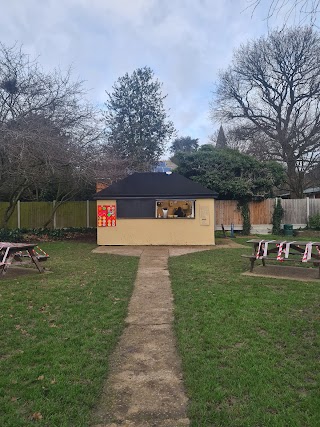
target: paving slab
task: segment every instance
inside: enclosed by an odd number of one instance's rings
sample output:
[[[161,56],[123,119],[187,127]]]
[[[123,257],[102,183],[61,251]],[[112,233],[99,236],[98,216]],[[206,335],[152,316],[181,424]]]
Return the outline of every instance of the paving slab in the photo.
[[[247,246],[238,243],[232,240],[224,240],[223,243],[212,246],[171,246],[169,249],[169,255],[172,256],[180,256],[188,254],[197,252],[213,250],[226,249],[247,248]]]
[[[99,246],[91,251],[93,252],[91,253],[107,253],[116,255],[131,256],[137,256],[137,257],[141,256],[141,255],[143,251],[143,247],[137,246]]]
[[[102,393],[101,399],[93,415],[93,427],[116,427],[120,426],[135,427],[149,427],[154,426],[171,427],[188,426],[187,407],[188,400],[184,388],[180,360],[176,347],[176,342],[173,330],[173,298],[168,268],[169,247],[145,247],[141,255],[134,290],[129,305],[125,329],[110,362],[110,372]]]
[[[93,422],[92,427],[115,427],[119,426],[136,427],[173,427],[188,426],[187,407],[188,400],[184,390],[180,360],[177,352],[175,337],[173,331],[173,298],[168,268],[168,256],[178,256],[203,251],[230,248],[239,248],[244,246],[230,240],[224,240],[220,246],[101,246],[93,250],[94,253],[105,253],[140,257],[139,265],[132,297],[129,304],[125,330],[111,359],[109,376],[105,384],[100,401],[93,415]]]
[[[100,246],[92,250],[93,253],[107,253],[111,254],[131,256],[135,256],[139,257],[143,252],[148,247],[148,256],[152,256],[153,253],[158,253],[157,250],[163,250],[159,256],[178,256],[204,251],[230,248],[246,248],[248,247],[233,241],[235,240],[226,239],[216,245],[212,245],[178,246],[111,246]]]

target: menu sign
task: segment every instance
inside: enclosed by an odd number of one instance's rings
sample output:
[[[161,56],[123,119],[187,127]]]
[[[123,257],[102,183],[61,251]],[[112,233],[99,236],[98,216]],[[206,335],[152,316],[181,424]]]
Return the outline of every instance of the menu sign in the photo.
[[[115,227],[116,225],[116,206],[114,205],[98,205],[97,222],[98,227]]]
[[[201,226],[205,226],[210,225],[210,218],[209,207],[207,206],[201,206],[200,209],[200,224]]]

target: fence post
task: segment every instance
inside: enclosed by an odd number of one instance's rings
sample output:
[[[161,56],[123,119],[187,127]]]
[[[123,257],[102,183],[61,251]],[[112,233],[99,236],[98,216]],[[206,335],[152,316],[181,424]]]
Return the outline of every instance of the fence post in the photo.
[[[56,229],[56,211],[54,212],[53,221],[53,228]],[[53,209],[55,208],[56,202],[54,199],[53,204]]]
[[[310,202],[309,197],[306,197],[307,209],[306,208],[307,214],[307,225],[309,224],[310,208]]]
[[[20,229],[21,227],[21,211],[20,200],[18,200],[17,205],[17,225],[18,227],[16,228]]]
[[[90,225],[90,209],[89,200],[87,200],[86,203],[86,225],[88,229]]]

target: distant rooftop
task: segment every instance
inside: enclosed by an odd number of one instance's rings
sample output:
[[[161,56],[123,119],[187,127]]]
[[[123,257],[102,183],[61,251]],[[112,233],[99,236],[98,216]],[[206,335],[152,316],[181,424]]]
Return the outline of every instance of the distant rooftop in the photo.
[[[312,187],[314,188],[309,188],[305,190],[304,189],[304,194],[316,193],[320,192],[320,187]]]
[[[307,195],[309,194],[313,194],[320,193],[320,187],[311,187],[313,188],[309,188],[303,191],[303,194]],[[278,196],[280,197],[289,197],[290,195],[290,194],[288,191],[287,193],[283,193]]]
[[[155,167],[152,172],[169,172],[177,168],[177,164],[176,166],[172,161],[168,160],[162,160],[164,161],[159,161],[157,165]]]

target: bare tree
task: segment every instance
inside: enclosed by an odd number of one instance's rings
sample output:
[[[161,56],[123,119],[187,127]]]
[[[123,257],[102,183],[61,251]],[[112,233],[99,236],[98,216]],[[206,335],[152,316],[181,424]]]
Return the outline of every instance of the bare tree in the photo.
[[[135,166],[136,164],[135,159],[127,157],[128,158],[123,158],[114,150],[109,146],[103,146],[101,150],[95,160],[94,164],[95,178],[97,181],[101,180],[106,182],[109,186],[112,183],[124,178],[135,171]]]
[[[268,136],[263,132],[254,126],[250,125],[237,125],[227,129],[228,147],[235,149],[243,153],[250,155],[254,157],[260,161],[269,161],[274,159],[274,156],[272,154],[272,142]]]
[[[1,225],[6,226],[20,196],[33,194],[36,199],[50,187],[51,194],[57,202],[56,207],[62,202],[74,196],[81,187],[81,183],[90,178],[88,169],[92,162],[97,142],[101,134],[98,117],[94,108],[86,102],[82,82],[72,82],[70,71],[63,75],[57,70],[45,74],[36,62],[31,60],[16,46],[10,48],[0,45],[0,197],[10,202]]]
[[[300,24],[304,23],[315,24],[320,11],[320,0],[252,0],[248,7],[252,9],[253,14],[259,6],[266,5],[268,10],[266,18],[268,20],[276,16],[281,12],[284,16],[284,23],[286,23],[290,17],[294,15]]]
[[[221,73],[213,110],[214,116],[227,122],[239,124],[256,133],[267,137],[265,142],[259,138],[255,143],[256,149],[263,149],[270,158],[282,162],[286,165],[288,184],[293,196],[302,198],[305,184],[305,175],[320,161],[320,37],[311,27],[299,27],[280,31],[274,31],[267,37],[253,41],[242,47],[235,53],[232,64],[226,71]]]

